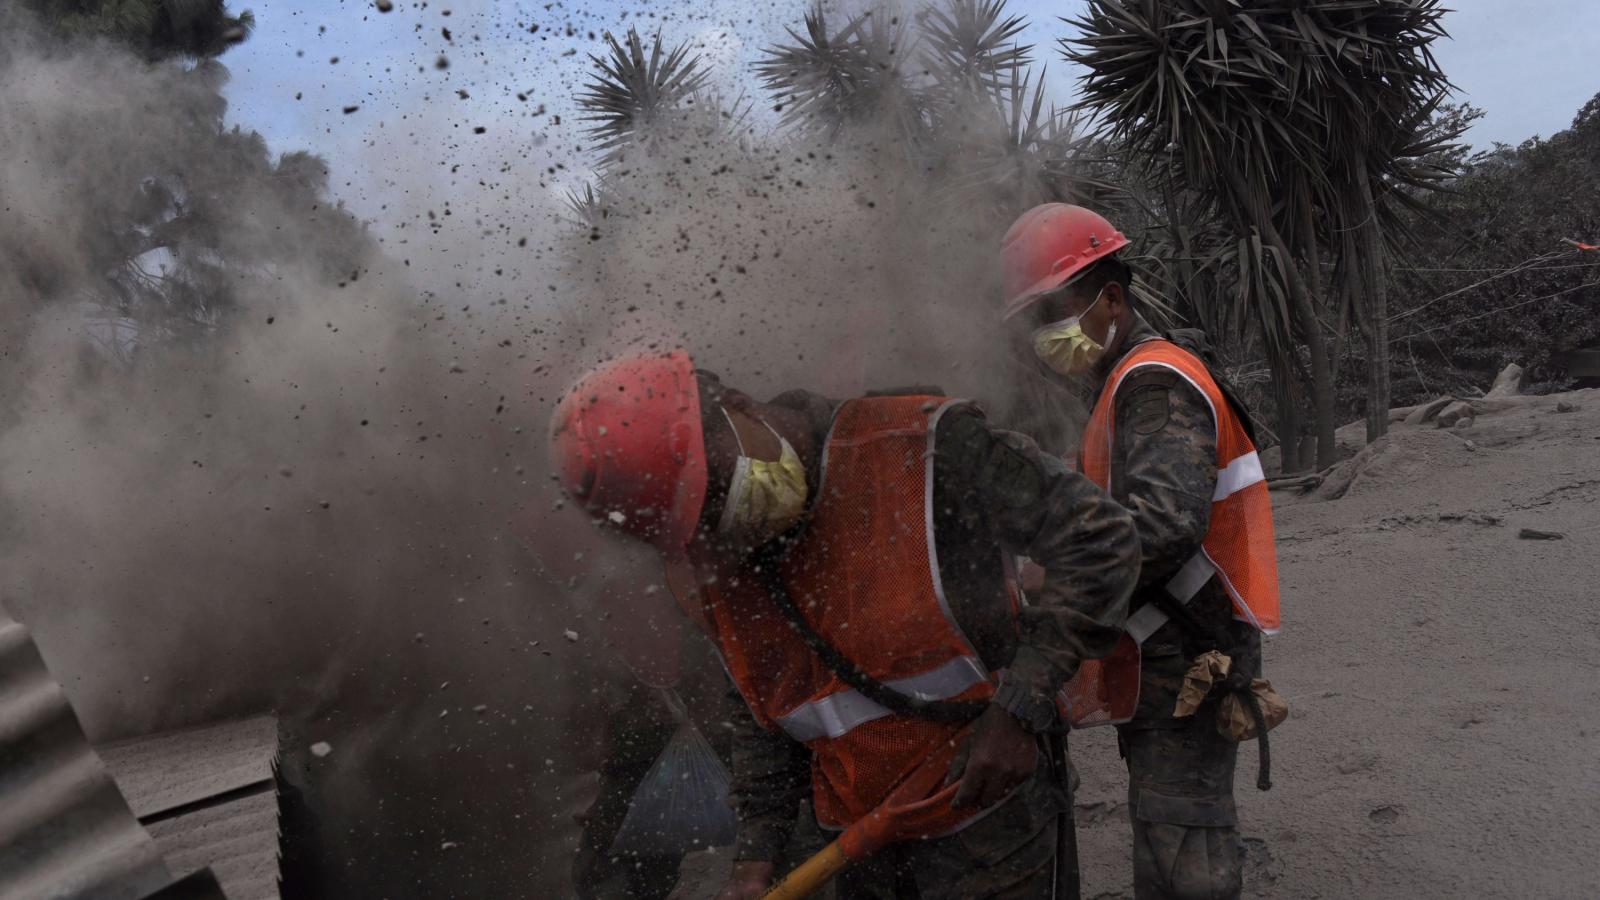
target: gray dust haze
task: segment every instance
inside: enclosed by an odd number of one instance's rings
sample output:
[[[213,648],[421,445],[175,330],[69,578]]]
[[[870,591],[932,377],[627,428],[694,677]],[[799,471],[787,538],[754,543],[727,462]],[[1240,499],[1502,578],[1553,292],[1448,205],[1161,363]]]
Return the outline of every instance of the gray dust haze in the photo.
[[[547,417],[558,393],[583,369],[628,346],[681,344],[726,381],[761,396],[799,386],[842,397],[873,387],[934,383],[953,393],[984,396],[1006,366],[997,340],[981,340],[999,302],[992,258],[1004,220],[928,192],[902,151],[867,127],[841,142],[782,135],[748,124],[663,130],[612,170],[601,212],[585,221],[538,184],[543,161],[517,141],[468,161],[502,172],[497,189],[459,196],[447,219],[426,208],[449,183],[397,184],[383,244],[323,192],[342,177],[303,153],[276,158],[252,133],[220,129],[219,71],[147,64],[106,44],[54,48],[15,14],[0,13],[0,365],[7,388],[0,421],[5,606],[30,626],[92,735],[100,739],[275,709],[286,725],[286,769],[313,826],[285,863],[338,896],[508,896],[564,878],[576,776],[597,759],[589,699],[624,673],[594,627],[610,597],[633,594],[656,576],[646,554],[602,543],[571,508],[560,511],[544,458]],[[404,140],[437,156],[444,123],[425,115]],[[334,748],[324,760],[304,752],[316,740]],[[419,271],[448,256],[454,271]]]

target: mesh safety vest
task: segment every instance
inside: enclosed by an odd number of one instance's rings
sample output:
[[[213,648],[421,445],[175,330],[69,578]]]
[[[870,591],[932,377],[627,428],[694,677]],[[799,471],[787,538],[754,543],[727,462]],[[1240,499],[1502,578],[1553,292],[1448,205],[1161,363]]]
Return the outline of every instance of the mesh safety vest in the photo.
[[[1201,359],[1167,340],[1151,340],[1136,345],[1111,371],[1083,434],[1079,470],[1103,489],[1110,491],[1110,472],[1115,436],[1115,395],[1125,377],[1137,368],[1156,366],[1175,372],[1206,398],[1216,426],[1217,474],[1209,526],[1201,546],[1164,588],[1179,603],[1188,603],[1212,577],[1218,577],[1232,599],[1235,617],[1266,633],[1276,633],[1279,626],[1279,586],[1269,492],[1257,452],[1233,408]],[[1075,725],[1116,723],[1130,719],[1137,705],[1139,656],[1138,647],[1167,621],[1167,615],[1149,602],[1130,614],[1124,638],[1110,658],[1086,663],[1064,692],[1064,708]]]
[[[869,398],[847,402],[838,410],[826,445],[822,476],[804,533],[784,556],[781,573],[788,591],[812,628],[872,677],[897,691],[927,700],[984,700],[994,693],[988,671],[953,617],[941,584],[933,534],[933,441],[938,418],[960,400],[918,396]],[[701,593],[700,607],[689,611],[709,630],[741,695],[763,726],[781,730],[811,748],[814,809],[821,825],[843,829],[872,810],[921,763],[956,739],[967,723],[934,722],[893,713],[843,683],[808,648],[755,577],[726,577]],[[952,811],[945,831],[958,829],[973,814]]]

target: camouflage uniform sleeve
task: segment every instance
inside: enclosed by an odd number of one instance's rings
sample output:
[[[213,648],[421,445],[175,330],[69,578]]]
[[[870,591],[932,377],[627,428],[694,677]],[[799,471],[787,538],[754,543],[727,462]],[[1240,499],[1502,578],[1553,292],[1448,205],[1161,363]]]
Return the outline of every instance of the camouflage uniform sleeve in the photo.
[[[774,861],[779,859],[788,843],[801,804],[809,785],[809,750],[780,732],[770,731],[759,724],[736,689],[730,686],[729,710],[732,729],[732,780],[729,797],[736,811],[738,826],[735,860]]]
[[[1116,443],[1112,475],[1112,496],[1132,514],[1142,550],[1139,589],[1164,585],[1200,547],[1209,526],[1212,498],[1216,483],[1216,429],[1212,411],[1204,396],[1180,376],[1167,369],[1148,367],[1133,370],[1120,385],[1116,399]]]
[[[1114,650],[1128,613],[1128,601],[1138,576],[1138,539],[1129,515],[1087,478],[1067,468],[1060,460],[1042,452],[1029,438],[990,426],[976,410],[955,410],[940,425],[936,446],[938,465],[935,476],[965,484],[973,503],[982,510],[996,539],[1008,552],[1028,556],[1046,570],[1043,587],[1021,612],[1017,651],[1005,677],[1008,684],[1022,685],[1035,696],[1052,696],[1085,659],[1104,657]]]

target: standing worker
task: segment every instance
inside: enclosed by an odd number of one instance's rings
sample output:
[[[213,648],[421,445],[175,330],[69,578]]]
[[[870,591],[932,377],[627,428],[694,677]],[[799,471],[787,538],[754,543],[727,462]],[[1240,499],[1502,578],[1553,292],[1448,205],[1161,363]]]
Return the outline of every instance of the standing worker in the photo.
[[[687,613],[712,639],[747,710],[734,722],[732,795],[740,823],[734,869],[722,899],[757,898],[770,886],[801,801],[807,794],[820,827],[835,831],[869,819],[884,801],[918,784],[924,839],[891,844],[840,876],[840,897],[1050,898],[1064,877],[1057,845],[1070,814],[1056,753],[1042,751],[1043,737],[1058,731],[1056,693],[1084,660],[1108,654],[1120,638],[1139,553],[1130,517],[1089,481],[1018,436],[997,430],[970,404],[930,394],[867,397],[838,404],[799,390],[762,404],[693,368],[687,353],[631,354],[592,371],[565,395],[552,418],[551,454],[563,487],[599,523],[654,545],[668,563],[668,580]],[[1010,554],[1025,554],[1044,565],[1044,584],[1033,606],[1017,608],[1005,574]]]
[[[1245,705],[1263,742],[1260,787],[1268,786],[1265,729],[1253,690],[1271,690],[1259,681],[1261,633],[1274,633],[1279,625],[1279,592],[1270,502],[1247,414],[1196,353],[1160,336],[1129,302],[1130,268],[1115,255],[1129,240],[1101,216],[1081,207],[1052,202],[1027,211],[1011,226],[1002,242],[1003,319],[1056,377],[1093,388],[1090,418],[1082,434],[1078,468],[1131,513],[1140,539],[1141,569],[1126,628],[1130,641],[1105,663],[1105,684],[1125,684],[1122,695],[1089,698],[1132,718],[1119,726],[1119,746],[1129,768],[1135,897],[1139,899],[1215,900],[1240,896],[1242,856],[1233,792],[1237,742],[1219,729],[1219,715]],[[1178,698],[1190,668],[1207,665],[1206,651],[1219,651],[1232,665],[1198,710],[1179,708]]]

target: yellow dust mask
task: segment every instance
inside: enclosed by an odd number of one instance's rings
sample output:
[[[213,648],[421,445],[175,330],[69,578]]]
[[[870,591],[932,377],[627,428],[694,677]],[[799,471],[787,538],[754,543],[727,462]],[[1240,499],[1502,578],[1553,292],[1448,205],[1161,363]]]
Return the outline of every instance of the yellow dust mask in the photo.
[[[1112,323],[1104,346],[1083,332],[1081,324],[1082,318],[1098,304],[1103,296],[1103,290],[1083,313],[1039,327],[1031,335],[1035,354],[1053,370],[1062,375],[1076,375],[1088,371],[1102,358],[1108,345],[1115,339],[1116,325]]]
[[[760,546],[793,527],[804,515],[808,494],[805,467],[791,444],[768,425],[763,423],[781,443],[781,454],[777,462],[753,458],[746,453],[736,427],[733,432],[740,445],[740,452],[716,534],[747,547]],[[723,410],[732,428],[731,417]]]

